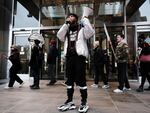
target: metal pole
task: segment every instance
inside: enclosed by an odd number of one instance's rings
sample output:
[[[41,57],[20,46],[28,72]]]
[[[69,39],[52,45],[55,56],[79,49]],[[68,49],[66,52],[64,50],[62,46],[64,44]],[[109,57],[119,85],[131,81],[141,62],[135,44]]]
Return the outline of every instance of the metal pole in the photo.
[[[11,22],[9,28],[9,32],[8,45],[8,56],[10,56],[11,52],[10,51],[10,47],[13,43],[13,37],[14,37],[12,29],[14,24],[14,6],[16,2],[13,0],[12,1],[12,9],[11,18]],[[7,74],[6,76],[8,79],[9,75],[9,71],[10,65],[11,65],[9,61],[7,59],[7,65],[6,69],[7,67],[7,73],[6,71]]]
[[[123,9],[124,13],[124,34],[126,41],[127,39],[127,31],[126,18],[126,0],[124,0],[124,11]]]
[[[41,0],[39,2],[39,19],[38,22],[39,20],[38,24],[40,25],[37,26],[41,27],[41,4],[42,4]],[[40,33],[40,29],[38,29],[38,33]]]

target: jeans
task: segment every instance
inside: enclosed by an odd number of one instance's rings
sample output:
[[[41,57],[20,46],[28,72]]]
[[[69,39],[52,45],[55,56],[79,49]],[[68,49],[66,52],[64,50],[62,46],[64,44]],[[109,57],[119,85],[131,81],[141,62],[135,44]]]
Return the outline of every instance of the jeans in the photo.
[[[66,72],[67,82],[66,80],[67,88],[67,92],[68,100],[71,101],[72,101],[74,90],[74,81],[78,87],[79,86],[80,91],[81,95],[81,99],[82,97],[81,101],[82,103],[86,103],[87,99],[87,89],[86,82],[86,78],[85,74],[86,75],[85,71],[86,67],[85,59],[87,59],[83,56],[73,55],[74,56],[66,57]]]
[[[8,87],[13,87],[15,81],[16,81],[21,84],[22,83],[24,82],[19,78],[19,76],[17,74],[18,71],[16,69],[10,68],[9,72],[10,78],[9,82]]]
[[[127,67],[127,63],[125,62],[121,63],[117,63],[118,73],[118,80],[119,84],[118,88],[121,90],[123,90],[124,85],[126,88],[130,88],[130,86],[128,80],[127,74],[128,72]]]
[[[149,83],[150,86],[150,74],[149,76],[150,70],[150,62],[142,62],[140,63],[140,67],[141,77],[142,75],[141,83],[140,87],[143,88],[146,80],[146,77]]]
[[[49,76],[51,81],[49,82],[55,82],[56,80],[56,65],[54,64],[48,64],[48,76]]]
[[[39,83],[40,79],[39,74],[40,76],[40,68],[34,69],[31,68],[31,74],[33,77],[33,86],[35,86],[39,87]]]

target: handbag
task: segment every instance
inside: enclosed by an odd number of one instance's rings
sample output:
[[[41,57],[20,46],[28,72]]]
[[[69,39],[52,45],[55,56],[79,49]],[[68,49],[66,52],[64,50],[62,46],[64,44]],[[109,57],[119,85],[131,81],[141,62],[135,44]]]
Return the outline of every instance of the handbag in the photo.
[[[150,62],[150,55],[141,55],[139,59],[140,61],[145,62]]]

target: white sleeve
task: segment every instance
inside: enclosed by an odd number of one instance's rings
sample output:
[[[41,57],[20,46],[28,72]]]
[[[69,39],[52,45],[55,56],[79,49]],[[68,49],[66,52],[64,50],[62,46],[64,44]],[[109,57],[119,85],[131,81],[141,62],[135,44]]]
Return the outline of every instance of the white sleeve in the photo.
[[[88,18],[83,18],[81,21],[84,27],[83,26],[83,31],[85,32],[83,32],[86,39],[90,38],[91,37],[95,34],[95,31],[90,22]]]
[[[63,24],[63,25],[59,30],[57,33],[57,38],[58,36],[59,40],[64,42],[66,37],[66,34],[68,30],[68,25],[67,24]]]

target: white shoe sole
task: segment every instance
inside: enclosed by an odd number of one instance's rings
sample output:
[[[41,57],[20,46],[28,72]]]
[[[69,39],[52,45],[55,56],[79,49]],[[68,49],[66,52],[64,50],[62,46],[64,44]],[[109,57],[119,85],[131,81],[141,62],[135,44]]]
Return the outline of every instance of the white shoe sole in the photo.
[[[88,105],[87,108],[84,110],[79,110],[81,109],[77,110],[80,112],[78,113],[86,113],[88,111],[89,107]]]
[[[67,107],[64,106],[62,107],[58,107],[58,110],[63,111],[72,110],[76,109],[76,106],[70,106],[72,107],[65,106]]]

